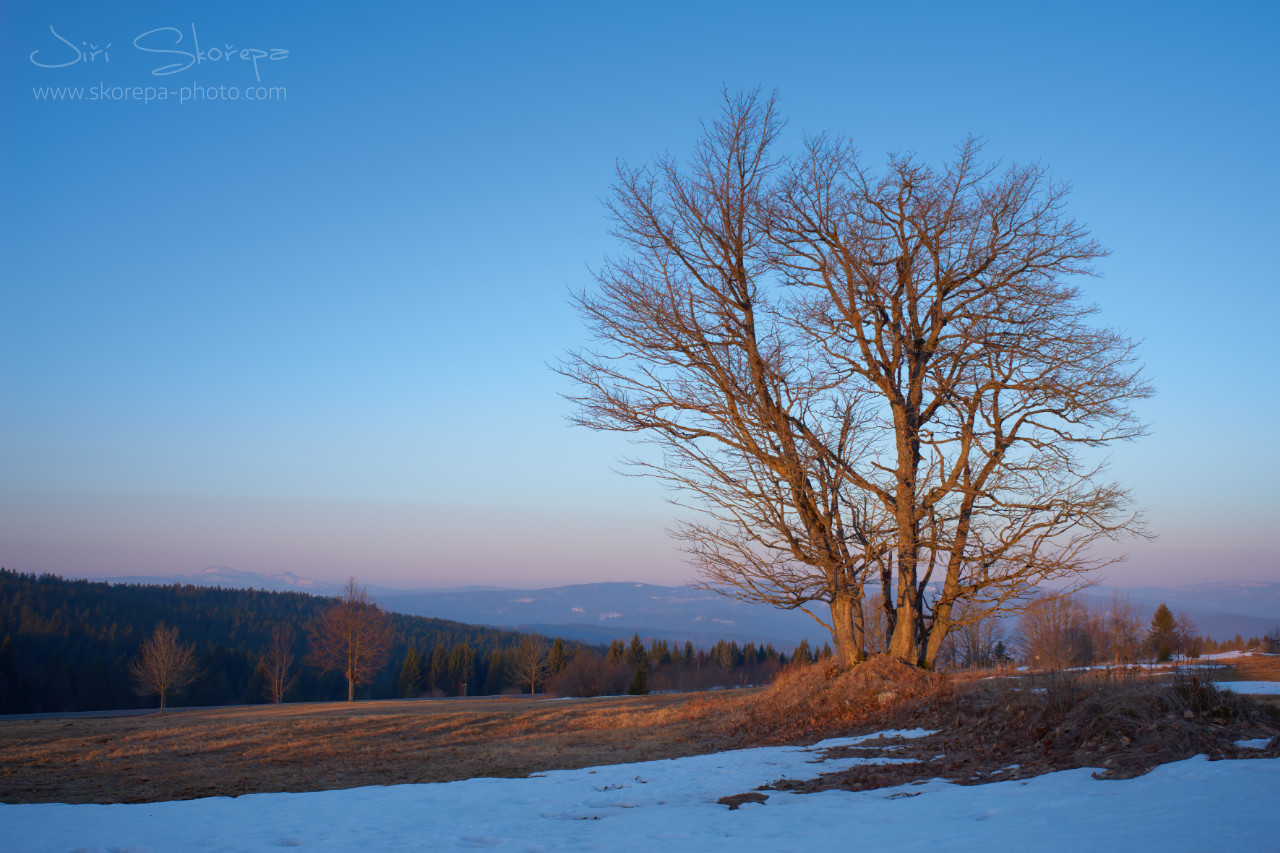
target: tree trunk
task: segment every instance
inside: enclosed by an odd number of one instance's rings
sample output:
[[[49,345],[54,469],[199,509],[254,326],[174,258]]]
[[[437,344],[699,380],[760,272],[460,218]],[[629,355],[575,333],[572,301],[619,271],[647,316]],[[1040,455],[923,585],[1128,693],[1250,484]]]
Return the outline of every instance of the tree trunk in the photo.
[[[355,683],[353,679],[348,675],[348,695],[347,702],[354,702],[354,689]]]
[[[854,598],[846,593],[841,592],[835,595],[830,604],[830,608],[833,639],[835,644],[835,656],[841,670],[850,670],[865,658],[860,642],[854,627],[853,616]]]
[[[939,603],[935,610],[927,641],[923,662],[923,666],[927,669],[933,669],[942,644],[951,630],[952,625],[950,616],[953,606],[952,602]]]

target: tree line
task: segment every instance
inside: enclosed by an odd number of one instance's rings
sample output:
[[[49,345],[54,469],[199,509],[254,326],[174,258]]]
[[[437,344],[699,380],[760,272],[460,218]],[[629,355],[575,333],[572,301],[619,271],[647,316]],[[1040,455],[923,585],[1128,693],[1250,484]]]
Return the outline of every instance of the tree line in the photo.
[[[812,660],[833,654],[829,645],[814,653],[805,642],[790,656],[768,646],[722,640],[707,650],[638,636],[599,646],[380,610],[351,582],[343,598],[189,585],[114,584],[23,573],[0,568],[0,714],[141,708],[172,703],[176,695],[187,706],[365,698],[376,699],[486,695],[532,691],[581,696],[765,684],[789,659]],[[362,635],[360,659],[352,671],[345,631],[358,630],[364,616],[381,636]]]
[[[0,568],[0,713],[27,713],[151,707],[156,699],[135,693],[136,677],[129,671],[145,640],[153,638],[158,625],[177,631],[177,644],[192,647],[197,676],[180,695],[187,706],[267,702],[264,658],[281,631],[293,633],[294,673],[286,697],[292,701],[326,701],[346,697],[349,687],[341,671],[327,671],[310,659],[309,629],[336,600],[297,592],[275,592],[180,585],[113,584],[18,572]],[[433,650],[440,646],[448,659],[473,659],[472,685],[484,684],[493,651],[519,646],[524,634],[432,618],[387,613],[390,635],[389,660],[358,688],[360,698],[391,698],[399,694],[398,667],[410,648]]]
[[[1237,634],[1233,639],[1221,641],[1200,635],[1190,615],[1160,604],[1149,618],[1122,593],[1114,593],[1109,601],[1094,601],[1075,595],[1043,594],[1032,600],[1015,620],[986,616],[968,620],[950,635],[939,651],[938,666],[945,669],[987,668],[1017,661],[1038,669],[1062,669],[1100,664],[1127,664],[1143,661],[1167,661],[1179,656],[1191,659],[1222,651],[1254,649],[1273,652],[1280,643],[1280,628],[1265,637],[1244,638]]]

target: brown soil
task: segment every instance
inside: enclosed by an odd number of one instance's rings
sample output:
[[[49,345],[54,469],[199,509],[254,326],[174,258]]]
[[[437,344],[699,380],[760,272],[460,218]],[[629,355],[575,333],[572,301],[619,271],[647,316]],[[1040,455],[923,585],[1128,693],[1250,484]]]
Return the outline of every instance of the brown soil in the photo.
[[[1220,692],[1193,670],[1173,676],[1107,674],[953,679],[877,658],[845,675],[820,664],[788,669],[767,689],[698,694],[563,700],[498,697],[465,700],[298,704],[176,712],[138,717],[68,718],[0,722],[0,802],[136,802],[454,780],[482,776],[522,776],[539,771],[678,757],[752,745],[796,743],[897,728],[937,729],[926,738],[876,741],[830,754],[917,758],[916,764],[865,766],[803,782],[776,783],[787,790],[861,789],[935,778],[971,783],[1026,777],[1064,768],[1090,766],[1116,777],[1137,775],[1160,763],[1203,753],[1215,758],[1280,757],[1280,707]],[[1266,680],[1270,658],[1236,669],[1245,680]],[[1271,737],[1267,749],[1238,749],[1234,740]]]

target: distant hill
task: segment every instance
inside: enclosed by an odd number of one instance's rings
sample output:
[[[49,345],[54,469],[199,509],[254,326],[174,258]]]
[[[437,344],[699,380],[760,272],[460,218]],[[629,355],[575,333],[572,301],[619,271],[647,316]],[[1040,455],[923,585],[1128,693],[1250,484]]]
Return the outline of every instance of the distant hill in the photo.
[[[805,613],[740,602],[707,590],[632,582],[603,582],[524,590],[477,586],[443,589],[404,590],[370,585],[369,592],[387,609],[403,613],[558,636],[596,644],[637,633],[642,636],[708,647],[720,639],[771,644],[784,651],[804,640],[821,645],[829,639],[824,629]],[[1280,582],[1209,582],[1183,587],[1118,588],[1150,616],[1161,602],[1175,611],[1186,611],[1203,634],[1222,641],[1235,635],[1260,636],[1280,625]],[[332,594],[338,586],[284,572],[264,575],[211,566],[197,573],[159,578],[115,578],[130,582],[169,582]],[[1092,587],[1086,595],[1095,600],[1110,599],[1113,587]]]
[[[805,613],[738,601],[711,591],[631,582],[606,582],[527,590],[458,590],[380,593],[375,597],[385,607],[396,611],[565,636],[588,642],[607,642],[607,638],[635,634],[682,643],[686,641],[705,647],[722,638],[740,642],[769,643],[788,650],[805,638],[820,645],[829,639],[827,632]]]

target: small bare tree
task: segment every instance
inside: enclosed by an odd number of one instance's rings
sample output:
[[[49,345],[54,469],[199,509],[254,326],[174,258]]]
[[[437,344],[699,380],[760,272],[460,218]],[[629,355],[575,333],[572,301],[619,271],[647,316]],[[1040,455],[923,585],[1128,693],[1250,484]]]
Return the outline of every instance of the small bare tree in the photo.
[[[1144,621],[1141,607],[1132,603],[1127,595],[1114,590],[1106,612],[1107,639],[1106,652],[1112,662],[1125,664],[1135,662],[1139,657],[1142,649]]]
[[[1060,670],[1091,663],[1093,656],[1088,612],[1079,599],[1068,595],[1044,595],[1032,601],[1020,616],[1018,623],[1019,644],[1022,654],[1030,665],[1037,668]]]
[[[516,684],[529,686],[531,695],[535,693],[537,685],[543,682],[548,674],[548,658],[546,644],[532,635],[526,635],[519,646],[509,653],[507,660],[508,675]]]
[[[144,640],[136,656],[130,662],[128,667],[137,695],[158,695],[160,713],[164,713],[167,698],[170,694],[178,692],[195,681],[199,674],[197,667],[194,646],[181,644],[178,640],[178,629],[160,623],[150,638]]]
[[[1202,650],[1202,644],[1195,623],[1185,611],[1179,611],[1176,620],[1179,652],[1184,656],[1191,658],[1199,658]]]
[[[341,599],[325,611],[309,628],[311,655],[317,666],[326,671],[341,671],[348,682],[348,702],[353,701],[356,685],[369,683],[389,659],[392,643],[391,618],[371,600],[366,589],[357,585],[354,577],[349,579]]]
[[[286,694],[296,681],[300,674],[293,668],[294,660],[293,647],[296,636],[294,629],[290,626],[281,624],[274,628],[267,646],[260,657],[259,666],[262,678],[262,689],[264,697],[273,703],[282,703]]]
[[[954,643],[956,661],[966,667],[985,668],[995,665],[995,652],[997,645],[1003,640],[1000,620],[994,616],[986,615],[971,619],[966,617],[964,611],[967,607],[967,603],[960,608],[959,617],[951,639]]]

